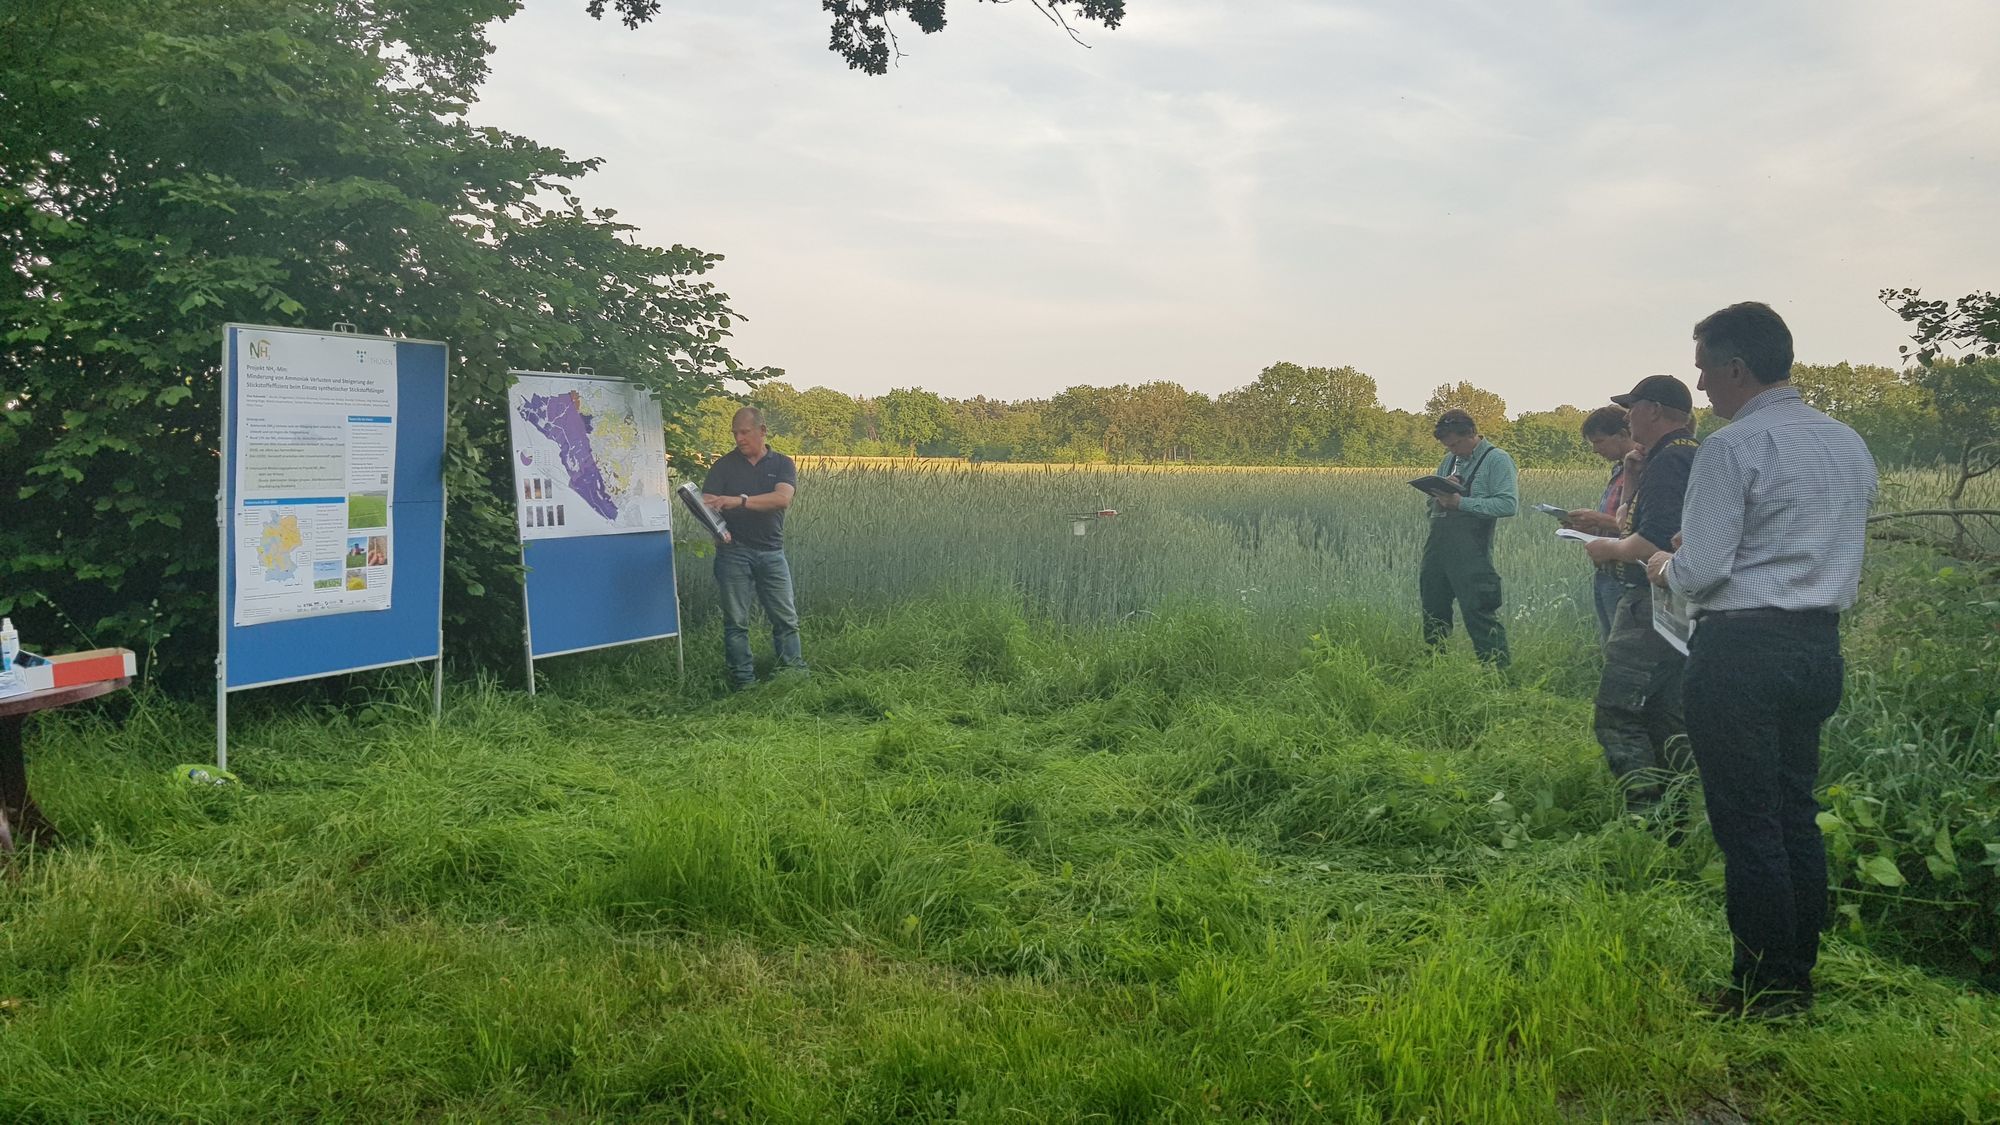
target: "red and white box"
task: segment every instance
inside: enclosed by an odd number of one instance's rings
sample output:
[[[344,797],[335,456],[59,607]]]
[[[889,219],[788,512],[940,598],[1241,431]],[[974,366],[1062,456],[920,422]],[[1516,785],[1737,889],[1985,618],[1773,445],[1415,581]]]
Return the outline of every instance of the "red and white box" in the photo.
[[[45,657],[38,663],[17,662],[15,672],[24,689],[30,691],[79,686],[102,681],[133,677],[136,673],[135,653],[121,648],[107,648]]]

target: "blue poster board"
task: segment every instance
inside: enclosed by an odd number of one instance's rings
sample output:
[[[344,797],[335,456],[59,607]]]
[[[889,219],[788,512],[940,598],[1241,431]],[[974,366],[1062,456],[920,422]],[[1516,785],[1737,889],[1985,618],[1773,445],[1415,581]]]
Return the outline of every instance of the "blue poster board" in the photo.
[[[515,371],[506,406],[516,471],[515,506],[524,567],[525,643],[530,694],[535,690],[533,666],[536,659],[680,636],[680,627],[670,497],[653,497],[655,516],[630,526],[624,516],[592,522],[581,489],[601,477],[593,449],[539,448],[542,438],[576,441],[576,434],[611,425],[623,403],[640,429],[654,431],[640,442],[641,459],[657,458],[645,495],[655,487],[665,493],[668,480],[658,409],[652,394],[628,382],[585,372]],[[577,403],[559,424],[541,413],[551,396]]]
[[[675,584],[675,560],[671,532],[644,533],[533,540],[524,543],[529,657],[533,659],[675,636],[680,632]]]
[[[277,327],[227,325],[223,353],[224,404],[218,517],[221,523],[220,648],[218,663],[219,759],[226,762],[226,694],[232,691],[442,658],[442,584],[445,500],[443,465],[448,366],[444,343],[395,340],[396,396],[395,466],[392,501],[395,560],[388,609],[285,619],[243,626],[233,624],[238,575],[230,528],[236,508],[236,457],[240,348],[252,339],[282,333],[355,338],[351,333],[321,333]]]

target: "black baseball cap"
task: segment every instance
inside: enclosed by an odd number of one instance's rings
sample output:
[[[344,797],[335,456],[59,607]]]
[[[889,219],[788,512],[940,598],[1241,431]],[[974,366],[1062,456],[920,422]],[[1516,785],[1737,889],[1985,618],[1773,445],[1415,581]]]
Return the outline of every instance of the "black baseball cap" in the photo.
[[[1666,408],[1684,413],[1691,413],[1693,408],[1692,396],[1688,387],[1678,378],[1668,375],[1655,375],[1644,378],[1627,394],[1611,396],[1611,401],[1619,406],[1630,407],[1637,402],[1650,401]]]

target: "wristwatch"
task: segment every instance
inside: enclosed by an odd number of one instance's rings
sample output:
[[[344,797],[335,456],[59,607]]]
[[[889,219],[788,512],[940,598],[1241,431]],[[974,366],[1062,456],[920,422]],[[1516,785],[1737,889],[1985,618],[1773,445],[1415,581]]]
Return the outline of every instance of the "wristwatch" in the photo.
[[[748,494],[740,494],[739,498],[741,502],[739,507],[743,509],[747,509],[749,497]]]

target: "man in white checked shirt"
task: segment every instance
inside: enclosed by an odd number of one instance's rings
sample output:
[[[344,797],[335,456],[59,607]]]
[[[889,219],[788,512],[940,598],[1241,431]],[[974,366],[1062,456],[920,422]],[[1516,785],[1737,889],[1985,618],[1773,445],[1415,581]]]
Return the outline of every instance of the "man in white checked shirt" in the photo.
[[[1702,444],[1690,470],[1677,549],[1651,556],[1648,578],[1685,596],[1696,620],[1684,682],[1686,721],[1716,840],[1724,853],[1726,909],[1735,949],[1731,983],[1710,1004],[1718,1013],[1771,1016],[1801,1012],[1812,1005],[1812,973],[1827,912],[1827,868],[1815,797],[1821,727],[1839,705],[1844,668],[1839,646],[1838,615],[1856,600],[1868,510],[1877,490],[1877,467],[1863,440],[1849,427],[1806,405],[1789,380],[1794,348],[1788,327],[1767,304],[1745,302],[1717,311],[1694,328],[1699,385],[1727,425]]]

